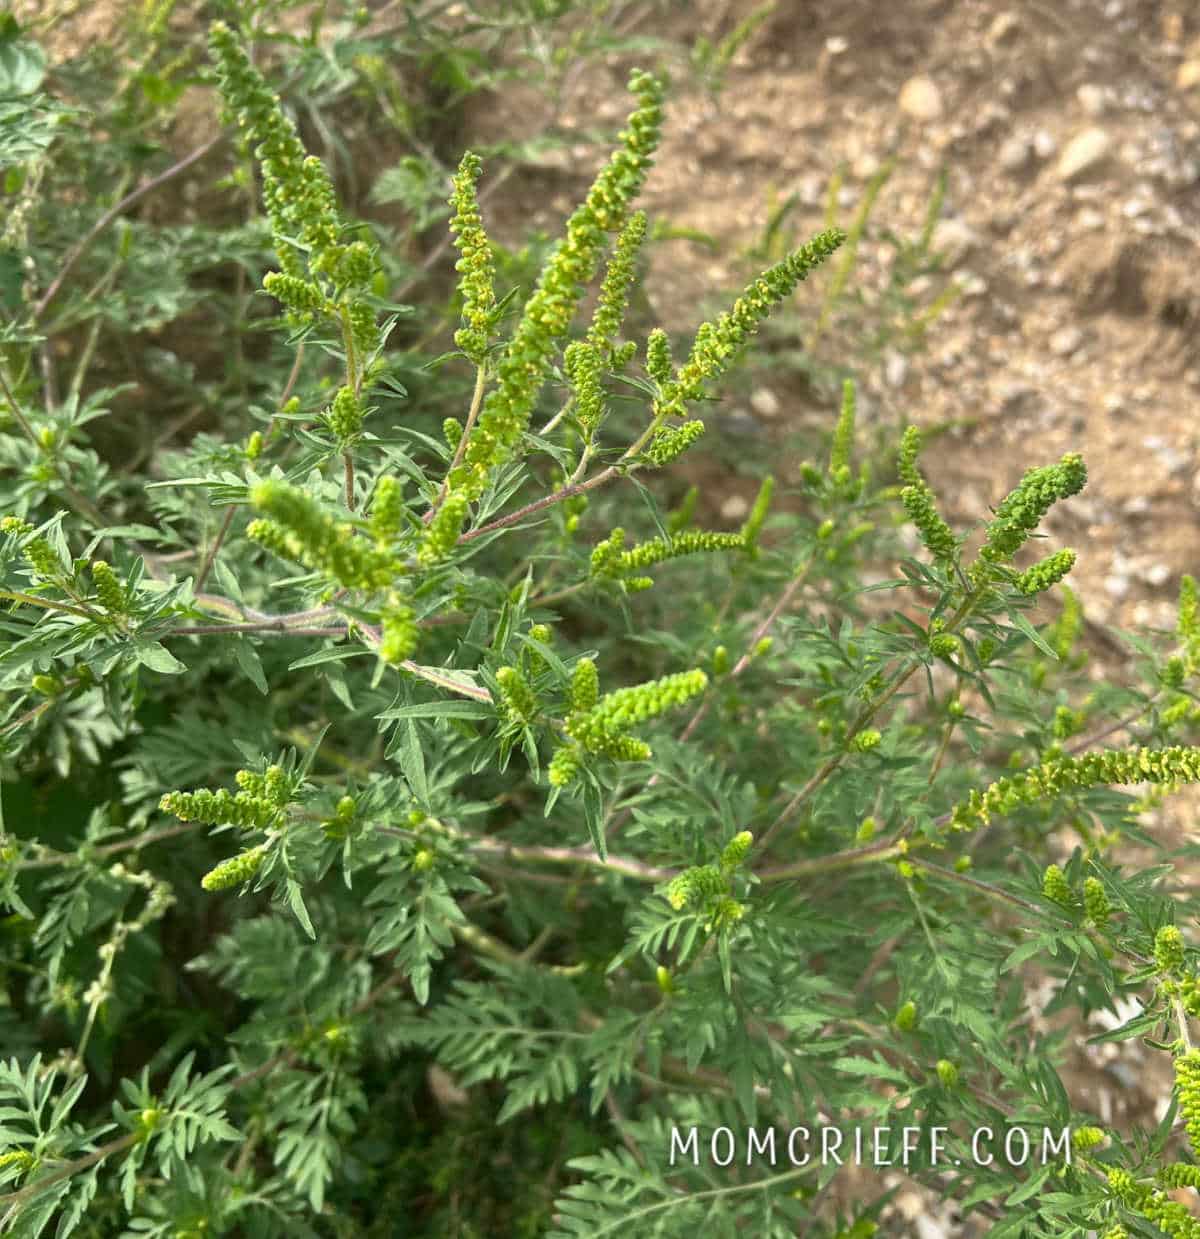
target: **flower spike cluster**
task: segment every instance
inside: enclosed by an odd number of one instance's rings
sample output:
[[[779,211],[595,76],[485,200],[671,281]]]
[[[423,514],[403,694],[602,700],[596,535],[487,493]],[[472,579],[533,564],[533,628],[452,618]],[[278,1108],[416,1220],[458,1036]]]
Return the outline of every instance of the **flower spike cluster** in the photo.
[[[897,467],[900,478],[906,483],[901,493],[901,500],[906,512],[918,531],[922,542],[938,561],[952,561],[957,549],[957,542],[951,530],[937,510],[933,493],[915,465],[921,444],[920,430],[914,426],[908,426],[902,438]]]
[[[844,242],[846,234],[837,228],[830,228],[815,235],[809,242],[763,273],[747,287],[728,312],[722,314],[716,322],[704,322],[698,330],[689,357],[673,378],[662,385],[662,395],[655,405],[655,414],[662,416],[683,416],[686,404],[703,398],[705,382],[720,376],[763,319]]]
[[[700,552],[736,549],[747,550],[746,532],[732,533],[705,531],[682,531],[667,539],[655,538],[624,551],[625,531],[619,527],[612,531],[609,537],[594,548],[591,558],[591,574],[594,578],[620,580],[628,578],[630,574],[672,558]],[[647,578],[633,578],[639,582]]]
[[[569,218],[565,236],[548,260],[497,369],[498,382],[486,398],[463,461],[450,477],[450,489],[472,499],[480,497],[492,472],[509,458],[527,427],[535,399],[544,382],[559,341],[565,336],[587,283],[594,277],[606,234],[623,228],[630,204],[641,189],[658,144],[662,117],[662,84],[648,74],[635,72],[629,85],[639,104],[621,138],[622,144],[594,182],[583,204]]]
[[[600,358],[607,359],[612,350],[619,330],[627,312],[629,292],[636,274],[636,260],[646,234],[647,218],[644,211],[636,211],[629,218],[621,232],[604,278],[592,322],[586,336],[586,344],[595,351]]]
[[[307,155],[294,124],[285,115],[278,101],[227,24],[218,21],[210,27],[209,42],[223,97],[252,144],[262,169],[264,200],[282,271],[268,275],[263,286],[284,304],[299,324],[310,320],[313,313],[333,308],[321,281],[329,282],[332,293],[366,289],[380,269],[375,251],[362,240],[343,245],[340,238],[346,227],[339,213],[333,183],[318,157]],[[350,309],[355,341],[365,353],[379,342],[373,311],[358,302]],[[307,254],[307,273],[301,254]]]
[[[1056,757],[1018,775],[1000,779],[982,792],[974,788],[967,799],[956,804],[952,812],[952,829],[963,830],[990,824],[992,813],[1007,814],[1024,805],[1031,805],[1069,790],[1105,784],[1200,782],[1200,748],[1174,746],[1166,749],[1133,748]]]
[[[704,691],[708,682],[706,674],[699,669],[667,676],[658,680],[617,690],[597,700],[598,684],[595,667],[591,660],[582,660],[576,667],[568,697],[570,711],[564,729],[572,742],[559,748],[550,763],[549,778],[553,786],[560,787],[570,783],[576,775],[584,752],[617,760],[644,760],[653,754],[645,742],[627,734],[627,729],[662,714]]]
[[[1071,549],[1064,549],[1047,556],[1019,575],[1015,585],[1019,592],[1028,596],[1044,592],[1056,584],[1071,571],[1076,561],[1076,552]]]
[[[455,333],[455,344],[478,366],[484,361],[495,320],[496,302],[494,287],[495,274],[492,247],[483,227],[476,195],[476,186],[482,167],[479,157],[468,150],[463,156],[454,179],[454,190],[449,202],[455,213],[450,224],[460,256],[455,269],[460,272],[459,291],[463,301],[462,317],[465,325]]]
[[[246,829],[270,829],[278,826],[284,809],[291,799],[291,789],[287,776],[280,766],[270,766],[264,776],[247,770],[238,771],[236,780],[241,790],[235,795],[224,789],[213,791],[204,788],[193,792],[174,791],[164,794],[160,802],[160,809],[184,821],[198,821],[211,825],[233,824]]]
[[[292,559],[327,575],[345,587],[374,590],[388,587],[402,568],[393,555],[355,539],[353,526],[348,523],[339,523],[303,492],[281,481],[272,479],[257,484],[250,492],[250,502],[272,519],[251,521],[246,535],[283,557]]]
[[[1056,502],[1079,493],[1087,482],[1087,471],[1081,456],[1068,452],[1057,465],[1045,466],[1027,471],[1019,485],[1002,501],[987,529],[985,542],[979,552],[979,561],[986,563],[1006,563],[1028,539],[1052,505]]]

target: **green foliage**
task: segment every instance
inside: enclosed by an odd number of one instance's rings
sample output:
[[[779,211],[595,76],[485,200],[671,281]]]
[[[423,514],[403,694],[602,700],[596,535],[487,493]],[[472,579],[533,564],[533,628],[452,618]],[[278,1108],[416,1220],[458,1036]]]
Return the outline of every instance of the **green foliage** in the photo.
[[[743,293],[699,326],[681,363],[639,296],[639,256],[657,235],[635,206],[662,124],[663,76],[636,71],[630,122],[558,242],[508,253],[490,239],[481,159],[440,142],[430,117],[503,80],[499,52],[520,48],[552,96],[577,58],[616,50],[614,5],[532,1],[427,17],[409,5],[403,37],[370,39],[360,14],[315,12],[308,37],[275,28],[282,10],[257,4],[245,29],[211,28],[212,77],[244,144],[226,152],[222,221],[117,226],[81,191],[146,159],[195,65],[158,4],[131,17],[130,64],[109,90],[88,60],[103,142],[51,87],[35,42],[0,24],[10,220],[2,242],[24,274],[0,340],[3,782],[0,786],[0,1232],[25,1235],[314,1236],[874,1235],[888,1194],[869,1181],[846,1200],[818,1166],[670,1156],[679,1134],[787,1130],[830,1116],[867,1129],[895,1119],[947,1128],[948,1163],[918,1157],[908,1174],[1003,1236],[1196,1235],[1198,1226],[1169,1192],[1200,1185],[1199,968],[1189,930],[1200,908],[1143,818],[1165,793],[1200,779],[1200,751],[1191,745],[1200,636],[1195,580],[1182,579],[1176,630],[1136,636],[1121,684],[1086,676],[1082,600],[1062,584],[1076,552],[1029,556],[1045,515],[1087,482],[1079,455],[1030,469],[985,525],[972,563],[919,468],[916,428],[887,446],[902,485],[879,485],[846,375],[828,401],[828,463],[765,475],[739,530],[698,528],[725,496],[683,470],[704,448],[700,408],[800,285],[839,253],[805,335],[829,341],[883,175],[852,223],[782,249],[780,218]],[[1110,1039],[1139,1038],[1174,1061],[1179,1130],[1104,1131],[1058,1076],[1067,1047],[1131,996],[1141,1007]],[[386,117],[398,160],[360,195],[334,138],[318,160],[299,134],[332,133],[329,99]],[[129,452],[113,408],[150,415],[124,400],[150,377],[165,404],[197,401],[206,429]],[[972,1131],[1023,1127],[1073,1133],[1073,1158],[1039,1166],[973,1160]],[[712,86],[769,6],[696,57]],[[210,307],[187,362],[147,337]],[[412,218],[397,231],[356,218],[355,202],[403,201]],[[388,68],[391,53],[423,69],[438,96],[423,105]],[[1049,981],[1057,1026],[1030,1018],[1030,971]],[[412,259],[433,224],[458,264]],[[901,274],[925,263],[934,215]],[[486,152],[495,185],[512,150]],[[895,533],[907,521],[920,536],[911,556]],[[420,283],[422,307],[391,300]]]

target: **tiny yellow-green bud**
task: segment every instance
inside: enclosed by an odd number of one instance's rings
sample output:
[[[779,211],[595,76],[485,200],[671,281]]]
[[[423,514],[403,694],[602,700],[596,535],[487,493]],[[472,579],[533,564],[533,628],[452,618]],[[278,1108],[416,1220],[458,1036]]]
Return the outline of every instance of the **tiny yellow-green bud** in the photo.
[[[939,1059],[936,1065],[936,1073],[943,1086],[949,1089],[957,1085],[959,1078],[959,1072],[957,1066],[947,1059]]]
[[[1157,970],[1164,975],[1169,975],[1181,968],[1184,958],[1184,943],[1182,935],[1176,926],[1163,926],[1156,934],[1154,945],[1154,957]]]
[[[870,841],[875,835],[877,828],[877,823],[875,817],[869,816],[862,820],[856,832],[855,838],[857,843],[864,844]]]
[[[675,988],[674,981],[671,973],[666,967],[659,965],[656,969],[656,981],[660,989],[663,994],[670,994],[674,992]]]
[[[901,1005],[896,1014],[894,1020],[895,1027],[900,1031],[909,1032],[915,1028],[917,1021],[917,1008],[914,1001],[908,1000]]]

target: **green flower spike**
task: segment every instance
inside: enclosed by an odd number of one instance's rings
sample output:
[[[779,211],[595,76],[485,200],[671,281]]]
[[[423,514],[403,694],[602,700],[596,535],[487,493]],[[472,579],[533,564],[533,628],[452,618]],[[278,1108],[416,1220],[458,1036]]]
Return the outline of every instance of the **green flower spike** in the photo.
[[[610,361],[615,339],[627,313],[629,290],[635,278],[637,256],[646,235],[647,219],[645,212],[637,211],[630,216],[621,232],[604,278],[591,324],[586,337],[587,344],[601,357]]]
[[[1078,597],[1069,586],[1064,585],[1061,591],[1063,599],[1063,608],[1059,618],[1056,622],[1051,643],[1060,660],[1064,661],[1068,658],[1082,628],[1082,611]]]
[[[1007,562],[1028,539],[1053,504],[1080,492],[1086,483],[1087,473],[1082,457],[1077,454],[1065,454],[1058,464],[1028,470],[1020,484],[1001,503],[987,529],[985,543],[979,553],[979,560],[988,563]]]
[[[646,456],[655,466],[662,467],[669,463],[697,442],[705,432],[705,423],[699,419],[690,419],[676,426],[667,425],[659,427],[645,451]]]
[[[908,426],[902,438],[898,461],[898,474],[906,484],[901,493],[901,501],[909,518],[917,529],[923,544],[937,559],[946,562],[952,561],[957,549],[957,543],[952,532],[937,510],[934,495],[917,468],[916,461],[921,445],[920,432],[916,426]]]
[[[1196,580],[1190,575],[1184,574],[1181,580],[1178,609],[1177,637],[1184,648],[1187,673],[1191,676],[1200,666],[1200,606],[1198,602]]]
[[[596,428],[602,419],[605,410],[604,391],[601,385],[602,362],[599,350],[585,341],[574,341],[564,351],[563,367],[573,392],[575,405],[575,416],[586,431],[590,432]]]
[[[387,550],[398,536],[402,528],[404,508],[402,483],[393,476],[388,475],[380,478],[376,484],[370,516],[371,530],[379,550]]]
[[[741,831],[732,838],[722,851],[719,863],[720,870],[724,873],[728,873],[742,865],[753,843],[753,834],[748,831]]]
[[[593,660],[585,657],[577,663],[574,670],[569,695],[569,703],[571,711],[576,713],[590,711],[597,704],[599,684],[597,668]]]
[[[1084,906],[1087,917],[1097,928],[1103,928],[1108,924],[1111,914],[1111,906],[1103,884],[1098,878],[1088,877],[1084,884]]]
[[[331,405],[324,413],[324,418],[331,431],[336,435],[341,445],[347,444],[361,431],[364,413],[362,403],[351,386],[342,386],[337,392]]]
[[[473,499],[481,495],[492,472],[509,458],[526,430],[537,395],[546,378],[559,341],[566,335],[584,289],[595,273],[606,233],[617,231],[624,225],[629,205],[642,187],[658,143],[662,116],[662,84],[644,73],[635,73],[629,86],[640,102],[622,136],[622,144],[594,183],[585,200],[568,221],[565,237],[549,258],[497,368],[497,383],[485,400],[463,462],[450,478],[451,489]]]
[[[676,557],[701,552],[746,548],[744,534],[706,531],[683,531],[667,540],[656,538],[640,544],[626,551],[620,549],[624,540],[624,531],[618,528],[614,530],[609,539],[594,548],[591,561],[592,575],[597,578],[620,579],[636,571]]]
[[[1016,583],[1017,590],[1024,595],[1034,595],[1045,591],[1057,583],[1070,572],[1076,561],[1076,551],[1069,549],[1064,549],[1042,559],[1020,575]]]
[[[551,786],[560,788],[569,785],[578,774],[580,759],[580,749],[575,746],[565,746],[557,749],[552,758],[548,770],[548,779]]]
[[[417,557],[421,566],[430,566],[445,558],[453,549],[460,535],[467,516],[469,504],[466,494],[460,491],[449,494],[428,527]]]
[[[379,647],[379,656],[383,662],[393,665],[399,664],[410,658],[417,646],[419,633],[413,609],[401,595],[393,592],[388,595],[381,614],[381,639]]]
[[[1076,902],[1075,897],[1060,866],[1051,863],[1044,872],[1042,884],[1042,892],[1045,898],[1067,909],[1073,909]]]
[[[504,666],[497,671],[496,676],[501,692],[503,707],[509,718],[514,721],[527,724],[535,718],[539,711],[536,697],[530,685],[518,669],[512,666]]]
[[[305,283],[300,253],[308,250],[308,262],[313,273],[336,270],[348,247],[337,245],[344,225],[337,211],[335,190],[320,160],[307,155],[294,125],[284,114],[277,97],[251,63],[235,35],[225,23],[219,21],[210,28],[209,41],[223,97],[250,141],[256,144],[254,152],[261,163],[263,178],[263,197],[284,276]],[[288,298],[298,296],[309,303],[303,309],[318,309],[311,291],[300,292],[299,283],[282,285],[273,280],[271,291],[288,305]],[[357,273],[363,286],[368,282],[377,264],[369,259]],[[283,238],[296,238],[298,249]]]
[[[974,788],[966,800],[959,802],[952,811],[952,828],[960,830],[970,829],[977,824],[989,824],[991,813],[1011,813],[1019,807],[1050,799],[1065,791],[1104,784],[1125,784],[1147,782],[1163,784],[1200,781],[1200,748],[1174,746],[1163,749],[1136,748],[1085,753],[1077,757],[1058,756],[1015,776],[1000,779],[982,793]]]
[[[225,789],[214,791],[201,789],[194,792],[175,791],[164,794],[160,801],[160,810],[184,821],[198,821],[211,825],[233,824],[246,829],[268,829],[277,825],[281,817],[281,807],[264,796],[243,790],[234,795]]]
[[[680,910],[723,896],[728,888],[726,880],[714,865],[690,867],[671,880],[666,889],[666,898],[673,909]]]
[[[267,854],[267,845],[259,845],[219,864],[202,878],[201,885],[207,892],[228,889],[241,884],[253,877],[261,868]]]
[[[698,329],[689,357],[673,379],[663,384],[662,398],[655,404],[655,416],[682,416],[686,405],[704,397],[704,383],[721,376],[761,321],[844,242],[846,234],[836,227],[820,233],[779,263],[767,270],[747,287],[731,308],[715,322],[705,322]]]
[[[450,224],[460,256],[455,269],[460,272],[459,291],[463,301],[463,326],[455,333],[455,344],[478,366],[485,360],[496,311],[494,260],[491,245],[484,230],[476,196],[476,187],[482,166],[479,156],[467,151],[463,156],[454,180],[454,190],[449,203],[455,212]]]
[[[669,337],[664,329],[656,327],[648,335],[646,345],[646,370],[648,375],[661,386],[670,382],[674,367]]]
[[[1165,976],[1179,972],[1182,967],[1184,959],[1184,941],[1180,930],[1174,926],[1163,926],[1157,932],[1154,944],[1154,958],[1157,971]]]
[[[749,514],[740,532],[744,549],[752,555],[757,555],[759,536],[767,514],[773,493],[774,477],[768,476],[763,479],[758,494]]]
[[[124,614],[127,610],[124,587],[109,564],[102,560],[93,560],[91,566],[93,582],[100,605],[109,615],[118,616]]]
[[[246,535],[278,554],[324,573],[345,587],[371,590],[387,588],[401,569],[392,555],[369,547],[355,538],[353,525],[338,522],[301,491],[281,481],[268,480],[255,485],[250,492],[250,503],[273,519],[251,521]]]
[[[853,381],[847,378],[843,385],[843,398],[839,417],[835,428],[830,456],[829,476],[837,485],[843,485],[850,480],[850,455],[854,444],[856,407],[856,393]]]
[[[706,674],[700,668],[667,676],[657,680],[617,690],[604,696],[586,716],[587,723],[582,729],[584,735],[597,729],[610,732],[622,730],[653,718],[703,692],[708,682]]]

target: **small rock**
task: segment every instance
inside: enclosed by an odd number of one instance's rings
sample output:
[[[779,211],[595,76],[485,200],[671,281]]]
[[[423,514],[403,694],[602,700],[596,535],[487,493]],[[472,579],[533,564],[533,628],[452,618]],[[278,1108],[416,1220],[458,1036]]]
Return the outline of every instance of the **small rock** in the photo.
[[[920,121],[930,121],[938,119],[943,115],[944,109],[940,91],[931,78],[921,75],[909,79],[901,90],[898,101],[900,109],[908,115]]]
[[[1056,173],[1061,181],[1068,182],[1082,177],[1098,168],[1108,156],[1112,143],[1107,131],[1099,128],[1091,128],[1075,136],[1064,149],[1057,164]]]
[[[1076,93],[1079,102],[1083,110],[1092,118],[1098,118],[1104,113],[1106,106],[1105,92],[1102,87],[1093,83],[1085,83],[1079,87]]]
[[[1104,588],[1111,596],[1117,599],[1123,599],[1129,594],[1130,582],[1128,577],[1122,574],[1112,574],[1104,579]]]
[[[887,356],[885,362],[885,378],[889,386],[896,388],[903,386],[908,374],[909,364],[906,358],[902,355],[891,351]]]
[[[945,270],[951,270],[959,265],[978,241],[978,236],[972,228],[960,219],[947,218],[937,221],[932,238],[932,248],[945,257]]]
[[[1092,207],[1086,207],[1081,210],[1076,218],[1076,222],[1079,228],[1083,230],[1093,231],[1103,228],[1106,223],[1104,213]]]
[[[985,43],[990,47],[994,47],[1005,41],[1016,32],[1020,23],[1017,15],[1010,11],[999,13],[991,24],[985,36]]]
[[[1183,62],[1177,70],[1176,79],[1177,88],[1182,91],[1187,91],[1200,86],[1200,59],[1194,59]]]
[[[1049,341],[1050,350],[1058,357],[1067,357],[1074,353],[1082,345],[1084,337],[1081,329],[1073,325],[1064,327],[1053,333]]]
[[[1038,158],[1042,160],[1050,158],[1057,149],[1057,141],[1048,130],[1040,129],[1033,136],[1033,148]]]
[[[761,417],[768,419],[772,419],[778,416],[781,410],[781,404],[774,392],[767,388],[758,388],[750,395],[749,402],[754,412]]]
[[[746,499],[739,495],[731,495],[721,504],[720,513],[722,518],[731,521],[741,520],[749,513],[750,505]]]
[[[1146,568],[1143,574],[1143,579],[1152,586],[1159,587],[1165,584],[1171,578],[1172,572],[1170,566],[1164,563],[1155,563]]]
[[[1151,507],[1150,500],[1145,496],[1136,496],[1125,502],[1122,506],[1122,511],[1129,516],[1138,516],[1143,515],[1149,512]]]
[[[1019,135],[1013,135],[1003,143],[998,153],[998,162],[1003,170],[1010,173],[1014,173],[1023,169],[1028,163],[1031,153],[1031,144],[1027,138]]]

